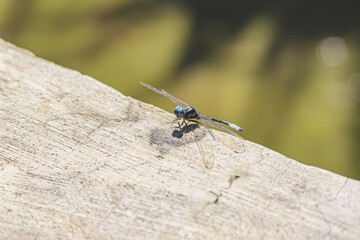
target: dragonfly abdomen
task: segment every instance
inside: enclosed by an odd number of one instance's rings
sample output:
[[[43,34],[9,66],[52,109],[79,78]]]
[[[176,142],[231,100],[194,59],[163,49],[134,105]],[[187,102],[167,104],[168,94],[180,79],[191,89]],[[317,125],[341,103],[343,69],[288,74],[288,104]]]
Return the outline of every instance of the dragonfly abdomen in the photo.
[[[240,127],[236,125],[229,122],[228,122],[221,120],[209,117],[208,116],[209,120],[210,120],[224,124],[225,124],[234,129],[238,131],[242,131],[244,130]]]

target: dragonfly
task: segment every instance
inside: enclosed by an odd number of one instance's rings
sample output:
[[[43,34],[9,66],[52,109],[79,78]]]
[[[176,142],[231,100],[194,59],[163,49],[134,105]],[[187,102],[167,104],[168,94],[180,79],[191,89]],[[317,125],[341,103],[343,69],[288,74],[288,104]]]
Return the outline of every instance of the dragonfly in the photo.
[[[179,128],[185,124],[186,127],[188,122],[192,122],[199,123],[198,120],[200,120],[207,130],[213,139],[216,140],[215,136],[211,131],[210,127],[214,127],[224,131],[232,135],[237,137],[242,138],[241,136],[234,132],[220,125],[219,123],[224,124],[238,131],[243,131],[242,128],[232,123],[218,119],[202,115],[199,111],[187,103],[173,96],[164,90],[162,89],[160,90],[145,83],[139,82],[144,86],[155,92],[156,92],[168,98],[172,101],[177,104],[174,111],[176,118],[173,122],[177,121],[182,119],[183,120],[181,124],[179,122]],[[200,141],[196,138],[197,143],[200,151],[203,156],[204,156],[203,152],[203,148],[199,145]],[[213,163],[209,162],[204,165],[208,168],[212,167]]]

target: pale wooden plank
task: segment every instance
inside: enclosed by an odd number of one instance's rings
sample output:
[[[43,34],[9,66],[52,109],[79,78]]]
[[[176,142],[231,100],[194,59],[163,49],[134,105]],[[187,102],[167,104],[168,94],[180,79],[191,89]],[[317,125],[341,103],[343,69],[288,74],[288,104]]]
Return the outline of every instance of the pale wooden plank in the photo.
[[[31,53],[0,40],[0,239],[244,239],[360,239],[360,182],[315,167],[307,166],[257,144],[222,133],[216,132],[217,142],[206,136],[203,128],[187,133],[181,138],[173,137],[168,122],[173,120],[172,114],[124,95],[87,76],[36,57]],[[196,133],[207,150],[214,149],[215,166],[209,170],[205,168],[194,137]]]

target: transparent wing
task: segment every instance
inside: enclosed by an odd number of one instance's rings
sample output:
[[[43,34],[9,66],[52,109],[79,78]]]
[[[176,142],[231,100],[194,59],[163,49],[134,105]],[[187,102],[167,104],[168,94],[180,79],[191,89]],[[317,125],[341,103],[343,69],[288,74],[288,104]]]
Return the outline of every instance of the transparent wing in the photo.
[[[207,124],[208,125],[213,126],[211,127],[217,128],[230,134],[234,136],[238,137],[242,139],[244,139],[244,138],[233,131],[230,130],[213,121],[209,118],[205,116],[200,114],[199,116],[203,123],[206,122]],[[212,134],[211,131],[210,133]],[[206,127],[208,128],[210,127]]]
[[[207,117],[206,117],[200,113],[195,109],[193,108],[199,117],[204,126],[206,127],[209,133],[215,141],[216,139],[214,135],[211,131],[210,127],[208,123],[210,121],[207,121]]]
[[[200,153],[201,157],[206,168],[209,169],[213,168],[214,164],[214,154],[212,144],[211,145],[212,139],[207,138],[206,136],[201,138],[199,135],[195,134],[194,133],[195,137],[194,137]]]
[[[164,96],[169,98],[172,101],[178,105],[184,108],[191,107],[190,105],[173,96],[164,90],[163,89],[161,90],[155,88],[149,85],[142,82],[140,82],[142,85]]]

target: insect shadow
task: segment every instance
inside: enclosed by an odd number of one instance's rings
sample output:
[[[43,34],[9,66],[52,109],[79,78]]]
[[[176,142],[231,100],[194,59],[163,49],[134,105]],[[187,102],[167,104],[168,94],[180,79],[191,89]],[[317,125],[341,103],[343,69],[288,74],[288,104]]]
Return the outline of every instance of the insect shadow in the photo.
[[[172,134],[173,137],[179,138],[179,139],[183,137],[185,133],[188,133],[193,131],[199,128],[199,124],[191,124],[187,125],[183,127],[176,127],[178,128],[174,130]]]

